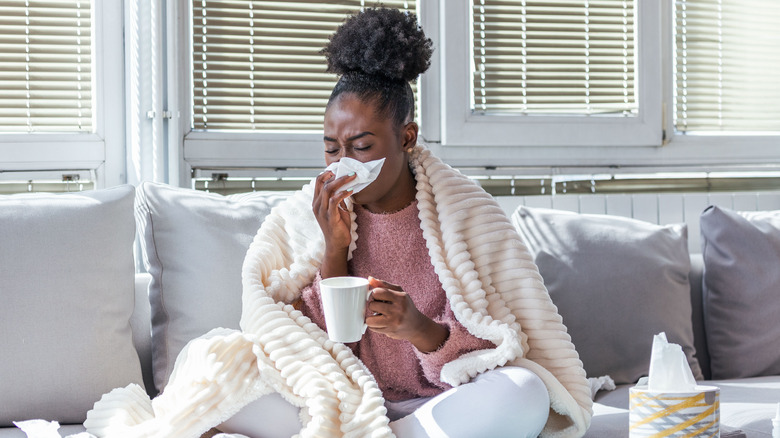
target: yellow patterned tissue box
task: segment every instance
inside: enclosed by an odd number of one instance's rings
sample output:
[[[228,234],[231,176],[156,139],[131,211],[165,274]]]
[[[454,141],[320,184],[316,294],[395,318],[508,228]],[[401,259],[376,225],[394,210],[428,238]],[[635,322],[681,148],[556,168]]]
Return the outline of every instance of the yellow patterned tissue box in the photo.
[[[677,438],[710,437],[720,438],[719,388],[712,386],[696,386],[696,391],[679,393],[673,392],[654,392],[648,391],[647,386],[636,386],[630,389],[630,438],[652,438],[673,437]]]

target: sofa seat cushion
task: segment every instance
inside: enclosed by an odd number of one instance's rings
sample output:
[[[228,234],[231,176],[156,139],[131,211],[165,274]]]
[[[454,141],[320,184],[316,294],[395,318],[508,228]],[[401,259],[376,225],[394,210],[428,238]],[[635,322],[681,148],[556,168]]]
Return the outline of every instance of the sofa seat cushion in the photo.
[[[694,355],[691,302],[689,281],[690,259],[687,247],[687,230],[684,224],[661,226],[633,219],[613,216],[585,214],[521,206],[512,216],[512,220],[534,256],[545,284],[567,327],[589,377],[610,375],[617,384],[633,383],[648,373],[653,335],[665,332],[670,342],[682,345],[695,378],[702,379],[701,369]]]
[[[156,183],[144,182],[136,190],[136,217],[142,242],[144,263],[152,278],[149,289],[152,316],[153,362],[154,383],[158,391],[162,391],[172,371],[176,358],[187,342],[217,327],[238,329],[242,305],[242,286],[241,269],[246,252],[257,231],[271,208],[290,194],[259,192],[226,196]]]
[[[0,426],[11,426],[12,422],[37,418],[74,424],[84,422],[87,412],[102,395],[114,388],[134,383],[143,385],[139,359],[133,344],[131,321],[135,300],[133,246],[135,235],[133,216],[134,191],[132,186],[119,186],[110,189],[64,194],[25,194],[0,196],[0,334]]]
[[[58,431],[62,437],[65,437],[87,431],[82,425],[61,425]],[[19,429],[15,427],[11,427],[9,428],[0,428],[0,438],[27,438],[27,435]]]
[[[724,380],[700,381],[699,384],[716,386],[720,388],[721,433],[741,429],[747,438],[772,438],[772,422],[780,396],[780,376],[765,376],[752,378]],[[613,391],[602,391],[597,394],[594,405],[594,416],[590,428],[585,436],[589,438],[624,438],[629,436],[629,389],[634,385],[622,385]]]

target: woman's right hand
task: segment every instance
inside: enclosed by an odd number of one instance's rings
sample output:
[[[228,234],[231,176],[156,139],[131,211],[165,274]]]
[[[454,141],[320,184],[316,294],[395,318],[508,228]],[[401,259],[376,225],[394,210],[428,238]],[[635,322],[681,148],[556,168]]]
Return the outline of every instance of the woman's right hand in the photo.
[[[324,235],[326,247],[326,258],[328,253],[334,254],[344,252],[346,257],[346,252],[351,242],[351,217],[343,203],[345,199],[352,195],[352,191],[344,191],[337,193],[345,184],[355,179],[357,175],[353,174],[336,179],[332,172],[327,171],[317,177],[315,181],[314,194],[312,206],[314,214]]]

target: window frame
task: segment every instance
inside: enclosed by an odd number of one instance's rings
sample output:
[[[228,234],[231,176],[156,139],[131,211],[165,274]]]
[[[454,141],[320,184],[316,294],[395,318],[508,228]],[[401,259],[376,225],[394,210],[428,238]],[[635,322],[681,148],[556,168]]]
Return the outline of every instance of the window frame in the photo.
[[[97,179],[96,187],[111,187],[125,182],[125,159],[124,136],[125,131],[124,108],[124,56],[122,0],[94,0],[94,27],[93,46],[95,54],[93,108],[95,116],[95,133],[0,133],[0,170],[30,176],[39,171],[62,171],[85,170],[94,171]]]

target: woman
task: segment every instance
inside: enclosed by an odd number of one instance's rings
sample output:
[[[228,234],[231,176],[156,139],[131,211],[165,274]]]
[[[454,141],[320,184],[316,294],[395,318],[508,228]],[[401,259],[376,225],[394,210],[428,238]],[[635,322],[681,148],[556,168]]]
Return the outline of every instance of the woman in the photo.
[[[190,343],[181,353],[165,392],[154,400],[154,416],[121,431],[121,436],[142,436],[143,430],[164,428],[191,437],[225,420],[219,430],[253,436],[366,436],[533,437],[537,436],[574,437],[583,435],[590,422],[590,390],[579,358],[530,256],[505,214],[487,193],[417,144],[418,127],[414,120],[414,97],[409,83],[428,68],[432,46],[412,16],[392,9],[372,8],[350,17],[337,31],[324,51],[331,71],[341,75],[327,105],[324,128],[325,161],[330,164],[348,156],[362,162],[386,159],[377,180],[358,193],[339,190],[355,176],[336,178],[328,171],[271,211],[246,254],[241,332],[218,330]],[[369,329],[360,341],[349,346],[328,340],[319,297],[319,280],[340,275],[369,276],[372,293],[366,320]],[[133,418],[148,410],[139,387],[114,391],[95,406],[87,429],[100,436],[110,436],[111,426],[104,418]]]
[[[491,436],[537,437],[548,422],[551,391],[558,402],[560,389],[553,383],[546,385],[535,372],[520,366],[495,367],[524,354],[513,354],[500,359],[486,358],[498,349],[488,336],[478,337],[458,321],[468,312],[455,313],[444,288],[429,251],[436,243],[425,237],[418,203],[429,205],[430,190],[416,175],[413,162],[429,152],[417,145],[418,127],[414,120],[414,97],[409,83],[428,68],[432,47],[413,17],[390,8],[368,9],[349,18],[332,37],[323,52],[328,60],[328,70],[341,76],[326,106],[324,129],[325,162],[329,165],[347,156],[362,162],[386,159],[377,180],[358,193],[340,190],[357,176],[353,175],[335,179],[333,172],[324,172],[313,182],[312,209],[325,245],[315,277],[295,298],[296,306],[322,330],[326,328],[317,284],[324,278],[347,275],[369,277],[372,290],[366,321],[369,330],[360,341],[348,346],[372,374],[383,396],[392,431],[402,437],[429,436]],[[560,358],[563,365],[573,367],[583,383],[585,377],[573,348]],[[442,381],[442,368],[459,360],[467,375],[450,372],[449,381]],[[479,191],[482,199],[489,197],[464,177],[457,182]],[[481,211],[477,208],[460,210],[466,222],[473,220],[468,214]],[[502,334],[492,336],[507,350],[512,350]],[[548,432],[566,428],[551,423]],[[457,286],[449,285],[454,294],[460,293]],[[514,340],[519,351],[524,341]],[[568,337],[560,326],[558,336]],[[480,331],[480,325],[475,323],[472,331]],[[495,226],[488,219],[483,226]]]

